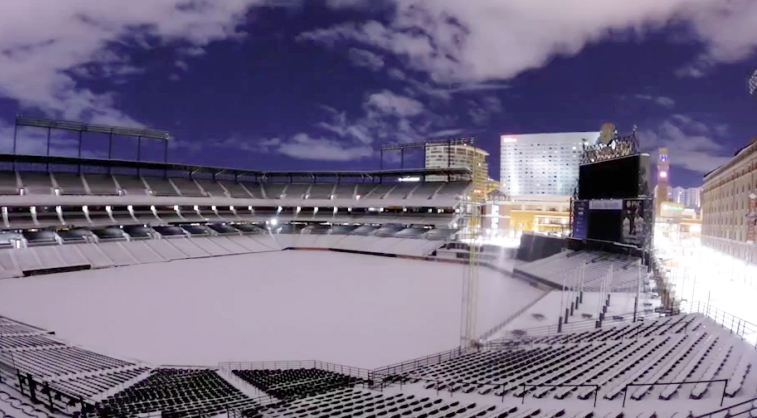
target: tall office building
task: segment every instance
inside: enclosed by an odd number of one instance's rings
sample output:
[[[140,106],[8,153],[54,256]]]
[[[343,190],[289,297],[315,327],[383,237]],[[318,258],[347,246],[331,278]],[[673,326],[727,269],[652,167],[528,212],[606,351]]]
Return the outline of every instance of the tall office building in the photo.
[[[748,82],[748,86],[749,94],[753,96],[753,97],[757,99],[757,69],[750,78]]]
[[[674,202],[683,204],[684,202],[684,194],[686,189],[685,189],[681,187],[672,187],[674,188],[669,188],[668,195],[668,200]]]
[[[656,215],[661,215],[661,204],[669,200],[669,171],[670,167],[667,150],[664,146],[659,149],[657,165],[658,177],[655,196]]]
[[[532,195],[571,195],[577,185],[582,148],[585,141],[593,145],[599,137],[600,132],[575,132],[567,133],[512,135],[501,135],[501,166],[500,179],[502,190],[507,196]]]
[[[689,189],[684,189],[682,202],[679,202],[684,204],[686,208],[692,208],[699,209],[701,206],[701,188],[687,188]]]
[[[476,165],[475,176],[473,182],[475,186],[485,192],[489,181],[488,164],[486,159],[490,154],[482,149],[467,145],[455,145],[451,146],[441,145],[426,148],[425,163],[425,168],[468,168],[472,170]],[[426,181],[447,181],[447,176],[428,176]],[[462,180],[453,176],[452,181]]]

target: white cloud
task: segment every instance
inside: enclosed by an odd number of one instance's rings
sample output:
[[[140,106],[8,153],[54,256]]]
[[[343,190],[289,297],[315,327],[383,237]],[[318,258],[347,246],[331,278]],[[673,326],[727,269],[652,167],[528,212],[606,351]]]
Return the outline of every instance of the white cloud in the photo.
[[[188,71],[189,67],[189,66],[187,62],[182,60],[178,60],[176,61],[175,62],[175,66],[185,71]]]
[[[398,80],[406,80],[407,78],[406,74],[400,70],[395,68],[393,68],[388,71],[388,75],[392,78]]]
[[[669,97],[663,96],[654,96],[646,94],[637,94],[633,96],[638,100],[652,101],[659,105],[667,108],[671,108],[675,106],[675,100]]]
[[[377,71],[384,67],[384,60],[378,55],[374,53],[367,50],[354,48],[350,48],[349,53],[349,57],[353,64],[360,67],[364,67],[368,68],[373,71]]]
[[[130,41],[137,46],[149,48],[148,38],[167,43],[177,43],[186,45],[183,52],[190,57],[204,53],[202,48],[211,42],[241,36],[236,27],[243,21],[250,6],[269,4],[268,0],[187,1],[183,0],[134,0],[119,3],[117,8],[112,3],[99,0],[5,0],[0,3],[0,96],[16,100],[24,107],[38,108],[49,114],[68,119],[85,118],[95,122],[134,125],[139,124],[115,108],[111,95],[93,92],[78,85],[75,77],[88,76],[102,77],[123,76],[144,70],[135,67],[110,49],[114,45]]]
[[[461,134],[465,132],[465,130],[461,129],[445,129],[447,130],[442,130],[430,133],[428,135],[429,139],[430,138],[453,137]]]
[[[424,111],[424,107],[422,103],[414,99],[398,95],[388,90],[381,91],[383,92],[371,94],[368,98],[366,105],[369,108],[385,114],[391,114],[402,117],[408,117],[418,115]]]
[[[662,96],[655,98],[655,102],[660,105],[664,107],[671,108],[675,105],[675,101],[671,98],[663,96]]]
[[[669,119],[664,121],[653,129],[643,131],[639,133],[643,148],[655,152],[657,147],[667,147],[670,158],[671,165],[685,168],[703,174],[708,172],[727,162],[732,157],[732,150],[725,149],[718,139],[718,135],[727,129],[722,124],[712,128],[685,115],[675,115]]]
[[[582,50],[587,44],[622,33],[641,34],[677,23],[685,23],[692,37],[701,43],[704,51],[699,63],[723,63],[739,61],[752,55],[757,45],[757,2],[750,0],[640,0],[633,2],[623,2],[600,0],[468,0],[390,0],[395,6],[395,13],[389,25],[374,21],[361,24],[347,24],[303,34],[303,38],[332,44],[347,39],[371,45],[399,56],[412,68],[427,72],[437,81],[477,81],[509,79],[528,69],[542,67],[555,55],[572,55]],[[353,1],[348,4],[367,4],[372,0]]]
[[[372,157],[374,150],[370,146],[362,145],[348,145],[342,142],[326,138],[313,138],[304,132],[296,135],[289,141],[280,144],[278,148],[279,153],[293,158],[311,160],[334,161],[348,161]]]
[[[488,123],[493,115],[502,112],[502,105],[500,100],[496,97],[490,96],[478,101],[471,100],[467,102],[467,106],[469,109],[468,114],[475,125],[484,125]]]

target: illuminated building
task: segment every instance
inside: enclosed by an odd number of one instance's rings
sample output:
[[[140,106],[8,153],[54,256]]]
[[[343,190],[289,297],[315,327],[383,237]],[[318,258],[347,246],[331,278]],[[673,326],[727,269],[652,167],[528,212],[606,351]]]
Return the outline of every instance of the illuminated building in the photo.
[[[670,165],[667,150],[664,146],[659,149],[659,154],[657,164],[657,174],[658,176],[656,190],[655,199],[656,213],[658,217],[661,213],[661,207],[662,203],[667,202],[669,193],[669,173]]]
[[[600,132],[576,132],[571,133],[536,134],[518,135],[502,135],[500,139],[501,149],[501,158],[500,181],[502,185],[502,191],[509,196],[542,195],[560,195],[567,196],[572,195],[577,185],[580,159],[584,142],[595,143],[599,137]]]

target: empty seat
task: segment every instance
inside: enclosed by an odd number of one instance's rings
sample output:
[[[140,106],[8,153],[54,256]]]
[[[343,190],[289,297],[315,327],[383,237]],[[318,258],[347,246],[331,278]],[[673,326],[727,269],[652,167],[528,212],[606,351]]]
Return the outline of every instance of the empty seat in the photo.
[[[85,174],[84,177],[89,187],[90,193],[93,195],[100,195],[107,196],[118,195],[118,189],[112,175],[106,174]]]
[[[58,173],[54,175],[58,188],[60,195],[86,195],[88,194],[80,174],[74,173]]]
[[[327,200],[331,199],[336,185],[334,184],[312,184],[310,188],[307,193],[307,199],[316,199]]]
[[[178,190],[182,196],[193,197],[201,197],[205,196],[203,192],[199,187],[197,183],[193,179],[185,178],[172,178],[171,180]]]
[[[219,182],[213,180],[205,179],[197,179],[196,182],[205,192],[207,194],[214,197],[226,197],[227,195],[225,190]]]
[[[19,195],[19,188],[17,180],[16,172],[12,171],[0,171],[0,195]]]
[[[144,177],[144,179],[147,183],[152,194],[156,196],[178,196],[179,194],[175,187],[174,187],[169,179],[164,177]]]
[[[263,183],[262,186],[266,198],[271,199],[280,199],[284,191],[288,184],[283,183]],[[290,198],[297,198],[294,195]]]
[[[20,175],[23,186],[28,194],[52,194],[53,188],[52,177],[51,179],[50,173],[42,172],[21,172]]]
[[[230,197],[237,198],[244,198],[249,199],[253,197],[246,189],[242,184],[237,182],[231,181],[221,181],[219,182],[228,192]]]
[[[130,176],[118,175],[114,176],[119,185],[122,190],[125,190],[126,194],[135,195],[142,195],[147,194],[147,188],[141,177],[137,176]]]

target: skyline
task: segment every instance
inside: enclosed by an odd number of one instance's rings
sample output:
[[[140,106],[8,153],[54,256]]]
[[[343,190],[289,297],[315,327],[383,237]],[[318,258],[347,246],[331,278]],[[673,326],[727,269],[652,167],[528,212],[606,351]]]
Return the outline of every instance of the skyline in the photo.
[[[623,134],[637,125],[644,150],[654,154],[658,146],[667,146],[671,156],[671,185],[686,187],[700,186],[704,174],[726,161],[757,133],[752,126],[757,104],[747,93],[747,80],[756,68],[757,29],[748,23],[757,16],[755,2],[740,0],[723,5],[713,0],[642,1],[632,5],[609,5],[594,0],[573,1],[570,8],[557,8],[554,2],[475,0],[462,7],[453,1],[395,0],[372,2],[357,0],[321,0],[136,1],[115,11],[92,0],[75,0],[64,7],[52,0],[12,1],[0,5],[0,144],[7,153],[15,114],[35,115],[97,123],[165,129],[173,134],[170,155],[171,162],[267,169],[378,169],[381,144],[465,135],[475,135],[478,145],[490,153],[490,176],[499,179],[499,135],[600,130],[602,123],[613,122]],[[45,153],[38,136],[24,130],[19,153]],[[54,137],[53,153],[70,156],[75,144],[69,134]],[[114,147],[115,158],[134,158],[124,139]],[[103,144],[88,138],[86,146],[92,156],[102,156]],[[399,166],[398,156],[387,155],[385,167]],[[162,158],[154,144],[146,146],[146,154]],[[422,154],[412,154],[410,164],[422,166]]]

